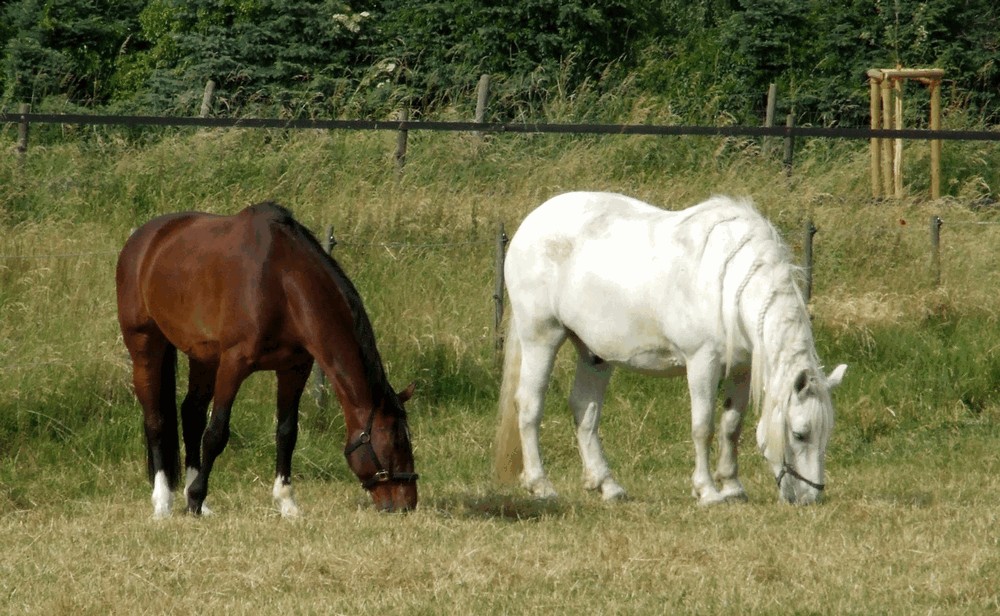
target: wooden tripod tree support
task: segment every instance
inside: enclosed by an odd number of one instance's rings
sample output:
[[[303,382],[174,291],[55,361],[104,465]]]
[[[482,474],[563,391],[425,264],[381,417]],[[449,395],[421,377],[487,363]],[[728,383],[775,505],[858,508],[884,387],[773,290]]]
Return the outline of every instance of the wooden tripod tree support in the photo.
[[[927,85],[930,93],[930,130],[939,130],[941,126],[940,117],[940,88],[944,69],[872,69],[868,70],[870,93],[871,129],[875,130],[882,129],[903,129],[903,83],[909,79],[916,80]],[[900,199],[903,195],[902,160],[902,139],[871,138],[871,184],[873,197],[890,196]],[[940,174],[941,140],[930,140],[931,155],[930,160],[931,171],[930,194],[932,199],[940,198]]]

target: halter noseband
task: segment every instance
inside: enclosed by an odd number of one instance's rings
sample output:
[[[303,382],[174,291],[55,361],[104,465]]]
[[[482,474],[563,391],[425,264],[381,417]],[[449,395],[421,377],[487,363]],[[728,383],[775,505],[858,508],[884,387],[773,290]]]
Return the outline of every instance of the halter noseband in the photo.
[[[370,479],[360,481],[362,486],[365,490],[371,491],[376,485],[393,481],[400,482],[416,482],[419,477],[418,473],[408,472],[394,473],[384,467],[379,459],[371,442],[371,433],[376,410],[372,409],[366,427],[354,442],[346,447],[344,452],[345,458],[349,458],[356,450],[366,445],[376,468],[376,472]]]
[[[819,491],[823,491],[825,488],[825,484],[814,482],[806,478],[799,473],[791,466],[787,464],[787,462],[783,461],[781,470],[775,480],[780,491],[781,487],[781,483],[783,478],[786,474],[797,479],[802,482]]]

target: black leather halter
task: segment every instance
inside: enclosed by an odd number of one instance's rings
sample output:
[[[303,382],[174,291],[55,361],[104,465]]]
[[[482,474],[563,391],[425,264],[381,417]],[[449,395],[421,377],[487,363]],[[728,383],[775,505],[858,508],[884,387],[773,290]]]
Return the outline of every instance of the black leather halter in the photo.
[[[781,489],[781,483],[783,478],[786,474],[793,477],[819,491],[823,491],[825,488],[825,484],[817,483],[807,479],[797,472],[794,468],[783,461],[781,470],[777,476],[776,480],[779,490]]]
[[[375,412],[373,408],[366,426],[356,440],[345,448],[344,457],[349,459],[352,454],[361,447],[366,446],[376,468],[374,475],[366,480],[362,480],[361,484],[364,489],[370,491],[378,484],[392,482],[416,482],[419,477],[418,473],[408,472],[399,472],[395,473],[385,468],[379,459],[371,442],[371,434]]]

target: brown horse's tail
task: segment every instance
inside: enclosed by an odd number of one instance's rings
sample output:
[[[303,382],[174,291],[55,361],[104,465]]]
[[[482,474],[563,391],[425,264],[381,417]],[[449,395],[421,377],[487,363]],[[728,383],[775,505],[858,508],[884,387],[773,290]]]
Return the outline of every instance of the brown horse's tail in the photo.
[[[520,378],[521,360],[521,343],[512,326],[508,324],[504,353],[503,370],[499,401],[499,423],[496,435],[494,468],[497,478],[503,483],[512,483],[518,478],[523,467],[522,452],[518,418],[518,411],[515,397]]]
[[[162,467],[171,490],[177,489],[180,481],[180,458],[178,424],[176,409],[177,348],[168,343],[162,362],[160,377],[160,406],[162,426],[160,445],[160,452]],[[147,470],[150,483],[153,484],[156,471],[154,464],[154,454],[147,436]]]

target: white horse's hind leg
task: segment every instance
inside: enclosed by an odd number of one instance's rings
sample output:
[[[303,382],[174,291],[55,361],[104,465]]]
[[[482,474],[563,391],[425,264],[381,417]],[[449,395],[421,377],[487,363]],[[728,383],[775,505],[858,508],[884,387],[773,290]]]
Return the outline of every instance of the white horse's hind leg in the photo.
[[[613,478],[603,452],[598,431],[603,400],[613,369],[610,365],[595,358],[583,348],[579,348],[580,356],[577,365],[575,380],[569,401],[577,428],[577,441],[583,465],[584,488],[592,490],[600,489],[603,500],[617,500],[625,497],[625,491]]]
[[[535,496],[541,498],[553,498],[557,496],[556,491],[546,476],[542,464],[539,443],[539,429],[542,417],[544,398],[557,350],[566,337],[562,331],[550,331],[547,339],[526,341],[522,335],[522,362],[516,399],[523,456],[522,485]]]
[[[170,516],[173,497],[166,475],[164,471],[158,471],[154,477],[154,485],[151,497],[153,508],[153,517],[156,519],[162,519]]]
[[[750,374],[746,372],[732,376],[726,383],[726,397],[720,421],[719,456],[715,477],[721,484],[721,495],[727,500],[746,500],[747,496],[744,488],[738,477],[738,448],[744,413],[748,403]]]
[[[692,493],[702,506],[723,502],[725,498],[716,487],[710,472],[709,455],[710,442],[713,434],[714,409],[720,374],[719,362],[714,356],[707,352],[696,356],[688,361],[687,371],[692,413],[692,438],[695,450],[695,468],[692,475]]]

